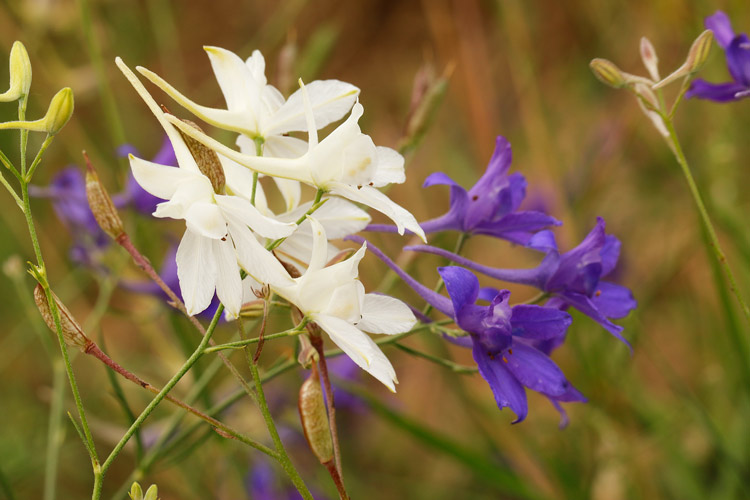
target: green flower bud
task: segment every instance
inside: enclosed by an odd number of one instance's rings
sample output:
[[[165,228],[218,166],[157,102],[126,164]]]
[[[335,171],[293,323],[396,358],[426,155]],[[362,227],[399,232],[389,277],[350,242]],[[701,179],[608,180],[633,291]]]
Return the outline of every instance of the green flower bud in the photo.
[[[32,79],[32,74],[31,65],[28,54],[25,47],[20,41],[15,41],[11,50],[9,59],[10,75],[10,82],[8,91],[0,95],[0,102],[11,102],[16,100],[23,96],[28,95]]]
[[[46,131],[51,135],[57,134],[67,123],[73,114],[74,108],[74,98],[72,90],[68,87],[62,89],[53,97],[44,120],[46,123]]]
[[[608,60],[599,58],[595,58],[590,63],[590,67],[597,79],[609,86],[616,88],[621,88],[625,86],[627,82],[623,73],[615,64]]]
[[[654,89],[659,89],[681,78],[694,74],[703,66],[707,59],[713,40],[713,33],[709,29],[700,34],[693,43],[686,59],[682,66],[652,87]]]

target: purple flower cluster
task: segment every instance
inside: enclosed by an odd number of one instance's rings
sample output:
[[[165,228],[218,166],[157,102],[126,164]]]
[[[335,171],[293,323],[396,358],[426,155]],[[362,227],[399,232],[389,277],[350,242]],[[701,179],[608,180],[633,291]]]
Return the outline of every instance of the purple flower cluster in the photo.
[[[587,401],[550,358],[551,352],[563,343],[573,318],[565,311],[571,306],[595,320],[616,337],[626,343],[621,326],[612,323],[611,319],[623,318],[637,305],[630,291],[624,286],[601,280],[613,271],[619,258],[620,242],[616,237],[606,234],[604,220],[599,218],[594,228],[578,246],[566,252],[559,250],[552,232],[546,227],[560,225],[558,221],[543,212],[518,210],[525,195],[526,181],[520,173],[508,174],[511,161],[511,148],[506,138],[498,137],[495,151],[485,173],[468,192],[443,173],[432,174],[424,185],[445,184],[451,187],[450,209],[446,214],[421,224],[426,233],[456,231],[469,235],[480,234],[502,239],[542,252],[544,256],[538,266],[530,269],[501,269],[489,267],[443,249],[427,245],[407,246],[404,250],[432,253],[446,258],[464,267],[449,266],[437,268],[446,288],[447,298],[415,280],[369,242],[368,250],[374,253],[390,267],[431,306],[451,318],[469,336],[446,339],[471,349],[479,371],[492,390],[499,408],[509,407],[516,415],[515,423],[524,420],[528,412],[525,388],[545,395],[562,414],[561,426],[568,422],[560,402]],[[543,305],[522,304],[510,306],[510,290],[479,287],[479,279],[465,267],[502,281],[536,287],[542,294]],[[370,230],[391,232],[390,226],[372,225]],[[356,241],[365,241],[358,237],[350,237]]]
[[[728,16],[723,11],[719,11],[705,19],[705,27],[713,32],[715,40],[725,52],[729,72],[732,78],[730,82],[716,84],[700,79],[693,81],[686,95],[688,97],[695,97],[720,102],[726,102],[735,101],[750,96],[750,38],[744,33],[736,34],[733,30]]]

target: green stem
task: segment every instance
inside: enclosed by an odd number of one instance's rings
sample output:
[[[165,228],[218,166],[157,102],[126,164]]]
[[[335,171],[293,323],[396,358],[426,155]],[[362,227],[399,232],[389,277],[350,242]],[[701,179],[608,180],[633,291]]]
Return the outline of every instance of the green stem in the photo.
[[[28,138],[28,130],[22,129],[20,131],[20,155],[21,171],[20,173],[22,177],[25,175],[26,169],[26,162]],[[18,117],[20,121],[25,121],[26,117],[26,110],[28,102],[28,95],[22,95],[19,101]]]
[[[62,359],[58,358],[53,360],[52,366],[53,370],[53,379],[52,398],[48,425],[44,483],[44,500],[54,500],[56,497],[56,488],[58,471],[59,453],[63,440],[64,395],[65,379],[65,367]]]
[[[215,345],[207,348],[204,352],[206,354],[229,349],[241,349],[249,345],[258,343],[260,341],[260,337],[247,339],[238,341]],[[268,335],[264,335],[263,340],[268,340],[298,335],[304,331],[304,325],[302,324],[294,328],[278,333]]]
[[[39,164],[44,153],[54,139],[54,135],[50,135],[48,134],[45,139],[33,161],[28,171],[24,176],[25,183],[30,183],[34,173]]]
[[[735,296],[740,305],[746,319],[750,324],[750,310],[738,286],[733,272],[720,245],[717,235],[689,166],[678,138],[672,120],[667,117],[663,117],[666,126],[669,133],[668,142],[672,150],[685,178],[699,214],[700,218],[708,237],[710,249],[727,278],[730,290]],[[738,346],[743,354],[747,353],[744,339],[742,345]]]
[[[316,195],[311,208],[296,221],[295,222],[296,226],[302,224],[308,216],[314,213],[327,200],[322,200],[323,193],[325,195],[325,190],[319,188],[316,193]],[[278,247],[287,238],[286,237],[275,240],[265,247],[267,250],[272,251]]]
[[[193,353],[172,378],[167,383],[142,412],[114,448],[101,467],[101,474],[103,476],[136,430],[181,379],[198,360],[202,355],[210,340],[221,316],[225,307],[220,304],[205,334],[202,338],[200,343]]]
[[[18,207],[22,210],[24,209],[23,202],[12,187],[0,172],[0,182],[6,189],[10,194],[16,203]]]
[[[278,454],[278,461],[302,497],[307,500],[313,500],[312,496],[288,455],[279,435],[265,397],[261,379],[257,364],[252,361],[252,355],[248,352],[249,364],[255,385],[256,391],[260,408],[268,430]]]
[[[16,168],[5,154],[4,152],[0,151],[0,160],[6,168],[10,170],[19,181],[21,180],[21,176]]]
[[[478,372],[478,368],[459,364],[449,360],[413,349],[402,344],[396,343],[391,343],[397,348],[414,356],[420,357],[434,363],[445,367],[456,373],[465,374],[474,374]]]
[[[118,147],[126,142],[126,137],[115,99],[108,81],[101,50],[101,44],[97,43],[95,35],[91,16],[89,0],[78,0],[81,19],[81,23],[90,59],[95,71],[97,84],[102,101],[102,105],[109,129],[110,135],[114,146]]]

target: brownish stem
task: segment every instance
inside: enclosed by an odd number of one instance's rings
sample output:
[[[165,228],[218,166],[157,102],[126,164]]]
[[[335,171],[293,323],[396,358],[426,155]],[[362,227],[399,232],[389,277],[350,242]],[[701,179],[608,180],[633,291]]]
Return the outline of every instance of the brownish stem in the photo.
[[[333,443],[335,463],[338,479],[343,484],[343,475],[341,461],[341,456],[335,414],[335,409],[334,396],[330,380],[324,351],[323,342],[316,325],[316,328],[309,328],[311,343],[318,353],[319,357],[320,372],[327,398],[326,397],[330,429]]]
[[[164,292],[171,300],[170,304],[182,312],[199,332],[201,335],[205,336],[206,330],[197,318],[189,314],[183,302],[154,269],[148,259],[140,253],[126,233],[123,233],[114,240],[130,254],[137,266],[143,270]],[[223,353],[217,352],[218,356],[229,370],[236,377],[250,397],[257,402],[256,397],[252,389],[238,370],[228,359]],[[215,343],[212,338],[209,344],[214,347]]]
[[[349,500],[348,495],[344,487],[342,479],[339,473],[333,460],[332,460],[322,464],[326,467],[336,486],[340,496],[340,500]]]
[[[261,353],[263,347],[264,341],[264,336],[266,328],[268,313],[268,300],[263,300],[263,313],[262,322],[260,328],[258,340],[255,353],[253,357],[253,363],[257,363]]]

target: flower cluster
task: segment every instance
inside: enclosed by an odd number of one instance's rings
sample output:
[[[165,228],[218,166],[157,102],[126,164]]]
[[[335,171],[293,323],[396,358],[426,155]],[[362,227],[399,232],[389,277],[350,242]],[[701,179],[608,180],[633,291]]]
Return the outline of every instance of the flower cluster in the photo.
[[[498,137],[495,150],[485,173],[468,192],[443,173],[432,174],[424,185],[445,184],[451,188],[450,209],[445,215],[421,223],[425,232],[459,231],[463,238],[473,235],[484,235],[507,240],[544,254],[539,266],[529,269],[500,269],[490,267],[437,247],[426,245],[405,246],[404,250],[432,253],[499,280],[531,286],[540,290],[544,305],[526,304],[510,305],[510,290],[490,288],[480,289],[478,278],[465,268],[450,266],[437,269],[450,297],[445,297],[415,280],[378,249],[369,247],[431,306],[453,319],[469,337],[446,337],[449,341],[471,348],[480,373],[490,386],[499,408],[510,407],[517,416],[516,422],[522,421],[528,413],[525,387],[546,396],[562,414],[562,426],[568,421],[560,402],[586,401],[584,396],[570,384],[559,368],[549,357],[552,351],[563,343],[572,319],[566,311],[570,306],[595,320],[616,337],[626,343],[621,326],[613,324],[610,319],[624,318],[637,304],[628,288],[601,279],[613,271],[619,258],[620,242],[616,237],[606,234],[604,220],[600,218],[594,228],[577,247],[561,253],[552,232],[545,227],[561,224],[545,213],[518,210],[525,196],[526,181],[520,173],[508,174],[511,162],[511,148],[506,138]],[[372,225],[367,229],[379,231],[393,231],[392,226]],[[349,239],[362,242],[357,236]]]
[[[208,55],[228,109],[207,108],[194,103],[152,72],[141,67],[137,70],[204,122],[237,133],[238,152],[208,137],[195,123],[178,119],[157,104],[135,74],[118,58],[119,67],[149,107],[168,136],[178,168],[128,155],[134,180],[148,193],[162,201],[154,206],[153,216],[185,220],[185,231],[176,252],[177,277],[187,311],[196,315],[208,307],[215,292],[229,319],[236,318],[245,304],[267,289],[296,307],[307,321],[316,323],[353,361],[394,391],[397,378],[392,365],[367,333],[399,334],[410,330],[417,321],[407,305],[387,296],[367,294],[358,278],[358,266],[366,251],[365,245],[347,260],[335,259],[340,250],[330,242],[362,230],[371,220],[367,213],[352,202],[371,207],[391,218],[400,228],[424,235],[413,216],[376,188],[405,181],[403,157],[392,149],[375,146],[370,137],[362,133],[357,123],[364,110],[357,100],[358,88],[336,80],[311,82],[287,98],[266,82],[264,57],[257,50],[245,61],[225,49],[207,47]],[[283,210],[277,213],[258,178],[272,177],[283,199]],[[347,116],[345,120],[320,141],[317,130]],[[304,184],[316,188],[314,199],[303,201]],[[306,131],[307,141],[289,134]]]

